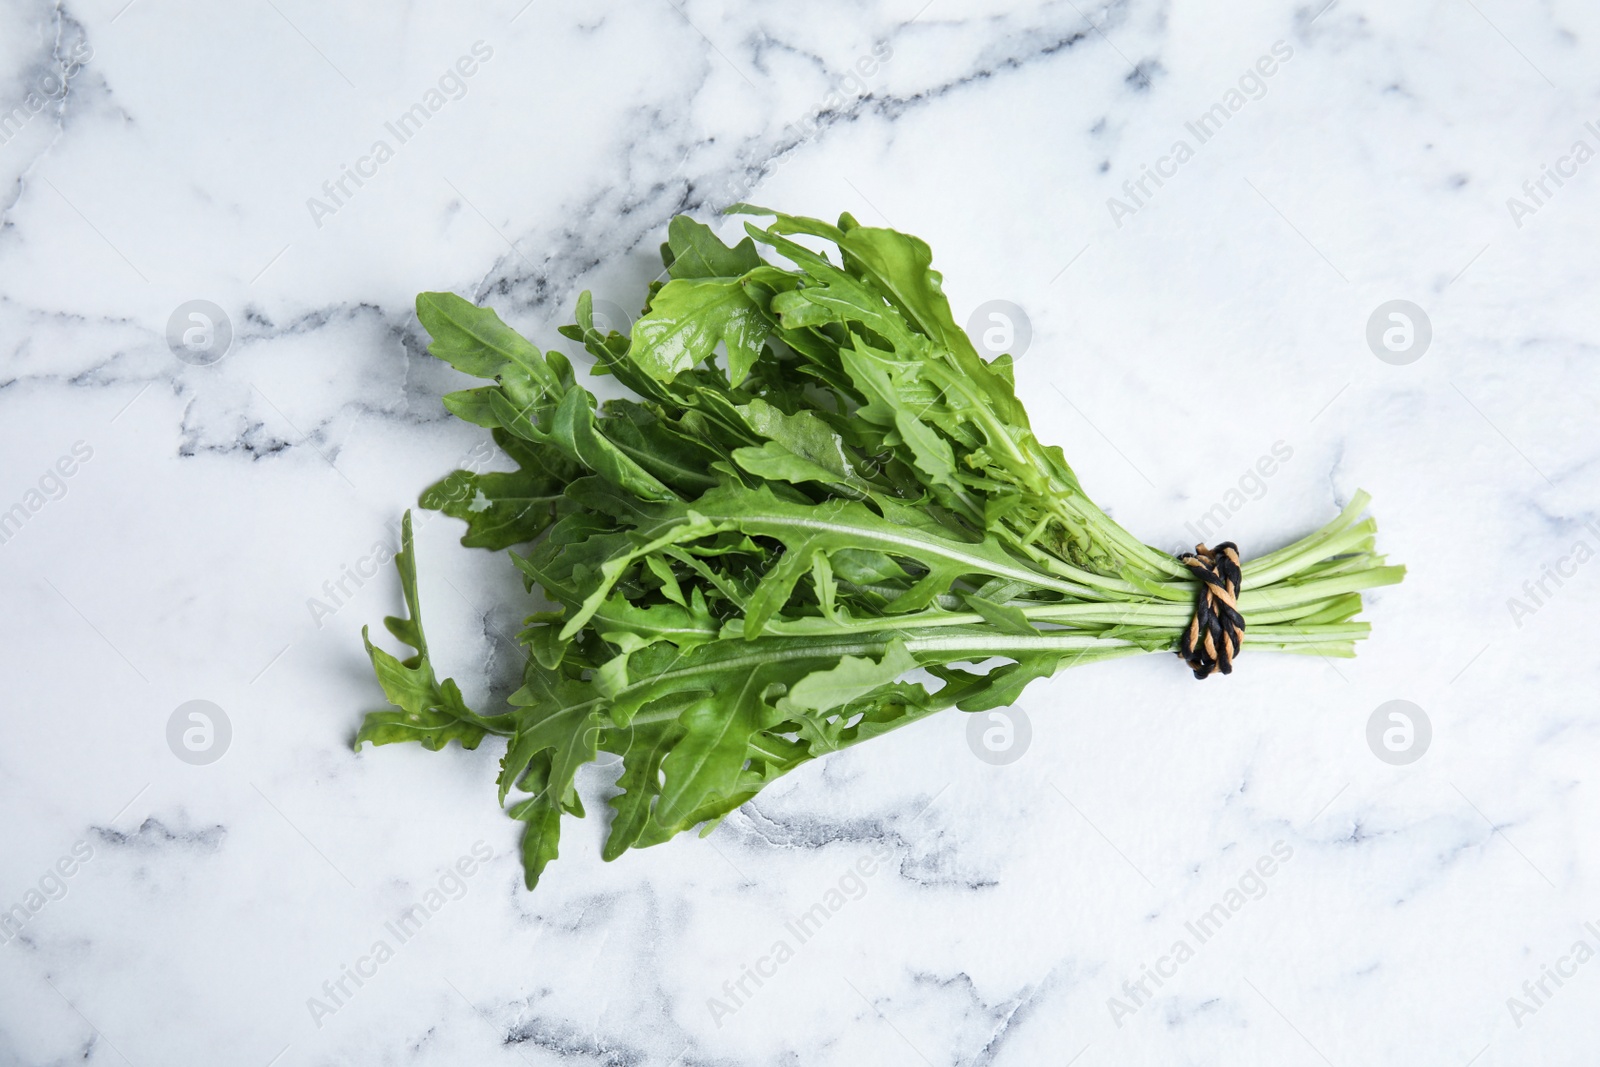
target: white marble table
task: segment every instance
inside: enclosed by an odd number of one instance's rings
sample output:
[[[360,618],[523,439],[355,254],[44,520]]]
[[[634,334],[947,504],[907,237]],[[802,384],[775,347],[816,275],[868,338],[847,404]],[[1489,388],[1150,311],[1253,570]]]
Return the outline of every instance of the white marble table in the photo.
[[[0,949],[0,1064],[426,1064],[765,1065],[1584,1064],[1597,1056],[1600,949],[1600,657],[1596,657],[1600,228],[1600,9],[1576,0],[1205,4],[720,4],[710,0],[586,5],[6,0],[2,6],[0,213],[0,653],[7,685],[0,736],[0,907],[14,907]],[[712,214],[739,198],[823,216],[845,211],[928,238],[959,316],[1006,299],[1032,323],[1017,378],[1043,438],[1062,444],[1089,491],[1149,542],[1174,551],[1219,528],[1252,555],[1307,532],[1363,487],[1406,584],[1368,597],[1374,635],[1349,662],[1259,655],[1203,685],[1167,656],[1072,670],[1025,693],[1032,744],[1004,767],[975,759],[956,712],[796,772],[715,831],[602,864],[600,818],[572,828],[537,893],[521,888],[516,825],[494,810],[497,750],[349,749],[361,712],[381,704],[358,635],[399,603],[393,571],[353,580],[418,491],[485,441],[438,405],[457,376],[421,352],[411,297],[448,288],[488,303],[546,347],[582,289],[636,307],[672,213]],[[435,654],[477,701],[505,695],[519,660],[503,637],[527,606],[503,558],[459,549],[453,519],[418,532]],[[1395,766],[1368,747],[1368,719],[1388,700],[1412,701],[1432,727],[1422,758]],[[222,759],[185,763],[167,743],[174,710],[200,699],[226,712]],[[189,302],[214,304],[232,335],[220,362],[175,359],[168,320],[204,348]],[[1366,337],[1376,310],[1409,300],[1411,348],[1380,360]],[[833,893],[843,902],[802,941],[787,924]],[[391,925],[443,887],[425,925]],[[593,810],[608,786],[599,771],[581,779]]]

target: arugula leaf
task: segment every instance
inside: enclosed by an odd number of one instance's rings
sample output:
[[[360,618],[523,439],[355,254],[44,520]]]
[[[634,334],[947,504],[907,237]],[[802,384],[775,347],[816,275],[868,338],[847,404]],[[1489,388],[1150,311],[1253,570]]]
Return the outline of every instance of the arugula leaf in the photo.
[[[727,246],[704,224],[680,215],[671,220],[668,231],[668,243],[670,258],[667,263],[671,276],[676,279],[741,277],[762,264],[753,240],[747,236],[732,248]]]
[[[730,384],[739,385],[758,358],[771,326],[737,279],[695,277],[674,280],[666,284],[652,301],[651,310],[634,324],[631,360],[657,381],[669,381],[710,357],[719,342],[724,343],[728,354]]]
[[[682,728],[675,722],[663,722],[636,729],[629,736],[630,746],[618,754],[627,757],[623,773],[618,780],[619,793],[608,801],[616,812],[602,851],[602,858],[608,862],[613,861],[638,842],[655,815],[654,810],[661,793],[661,764],[683,735]]]
[[[580,469],[563,455],[550,449],[538,449],[497,427],[492,431],[495,442],[520,465],[519,471],[483,474],[459,469],[425,490],[418,501],[423,508],[442,512],[469,524],[460,542],[466,547],[500,549],[532,541],[554,521],[567,486]]]
[[[796,483],[815,482],[866,489],[866,484],[856,474],[842,438],[819,416],[805,409],[790,415],[757,397],[740,409],[752,429],[768,438],[760,448],[747,447],[734,450],[732,457],[741,469],[766,480]]]
[[[402,550],[394,556],[408,613],[406,617],[386,617],[385,625],[394,636],[414,649],[416,653],[403,661],[372,644],[367,627],[363,629],[363,642],[386,697],[399,710],[369,712],[353,743],[358,752],[363,742],[380,745],[413,740],[436,752],[453,739],[466,749],[476,748],[487,732],[505,733],[509,726],[508,716],[483,717],[468,709],[454,679],[437,682],[422,630],[416,578],[411,515],[408,510],[402,521]]]
[[[479,378],[496,378],[511,370],[521,369],[547,388],[555,388],[557,383],[535,347],[503,322],[492,309],[478,307],[452,293],[421,293],[415,302],[418,319],[433,338],[429,352],[460,370]]]
[[[843,656],[835,668],[809,674],[790,689],[786,699],[789,707],[815,712],[826,712],[857,700],[880,687],[894,682],[917,666],[916,661],[907,650],[902,640],[892,640],[880,661],[875,662],[869,657]]]

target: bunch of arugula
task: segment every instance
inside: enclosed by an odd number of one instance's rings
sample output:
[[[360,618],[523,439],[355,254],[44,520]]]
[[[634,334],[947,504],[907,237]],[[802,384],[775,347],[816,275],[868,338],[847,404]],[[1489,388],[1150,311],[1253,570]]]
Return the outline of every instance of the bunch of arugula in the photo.
[[[499,779],[500,802],[526,826],[521,847],[529,889],[557,853],[562,814],[584,815],[574,779],[602,751],[621,759],[604,859],[716,822],[790,769],[953,706],[969,713],[1010,704],[1030,681],[1069,666],[1175,648],[1192,612],[1198,583],[1182,564],[1128,534],[1087,498],[1059,448],[1039,442],[1015,393],[1010,356],[984,361],[953,318],[925,242],[843,216],[837,225],[741,205],[729,211],[776,218],[730,248],[689,217],[674,218],[662,254],[669,280],[654,283],[630,337],[596,329],[588,292],[562,332],[638,398],[597,403],[559,351],[541,352],[488,310],[446,293],[420,294],[416,307],[435,356],[491,384],[444,396],[451,413],[487,429],[518,470],[504,474],[456,471],[423,493],[420,504],[466,522],[463,545],[510,552],[529,592],[537,587],[555,608],[531,615],[517,638],[527,655],[523,685],[496,716],[472,711],[453,680],[439,681],[421,628],[409,512],[397,561],[409,616],[385,623],[415,653],[403,661],[365,641],[391,709],[368,715],[355,742],[477,746],[487,733],[508,738]],[[1384,565],[1362,493],[1316,534],[1244,564],[1245,648],[1348,657],[1369,626],[1356,620],[1363,589],[1401,581],[1405,568]],[[797,238],[831,243],[833,259]],[[788,262],[764,261],[757,243]]]

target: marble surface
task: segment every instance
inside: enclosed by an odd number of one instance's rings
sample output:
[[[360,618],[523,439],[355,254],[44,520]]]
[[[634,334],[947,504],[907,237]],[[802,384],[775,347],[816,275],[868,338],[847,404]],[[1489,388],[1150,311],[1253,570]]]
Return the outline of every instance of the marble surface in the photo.
[[[0,747],[0,907],[14,907],[0,952],[0,1064],[425,1064],[766,1065],[1587,1064],[1600,1041],[1600,817],[1597,682],[1600,282],[1600,9],[1578,1],[1048,2],[445,4],[0,0],[0,109],[0,207],[0,512],[15,515],[0,547],[4,743]],[[537,893],[521,889],[514,824],[494,810],[497,751],[349,750],[361,713],[381,703],[358,637],[399,602],[393,573],[352,581],[424,484],[481,452],[485,436],[440,409],[455,374],[421,353],[411,299],[447,287],[487,302],[546,347],[582,289],[636,307],[669,217],[742,200],[902,227],[930,240],[958,315],[1006,299],[1032,323],[1017,377],[1042,436],[1063,446],[1090,492],[1150,543],[1177,550],[1217,508],[1248,555],[1299,537],[1364,487],[1406,584],[1368,597],[1374,635],[1349,662],[1260,655],[1204,685],[1159,656],[1074,670],[1025,693],[1032,743],[1008,766],[977,760],[953,712],[794,773],[716,830],[602,864],[600,819],[572,829]],[[434,653],[477,701],[507,693],[518,659],[504,637],[525,607],[503,558],[459,549],[451,519],[418,530]],[[1389,700],[1412,701],[1432,727],[1422,758],[1394,766],[1368,746],[1368,720]],[[232,347],[210,366],[175,359],[168,320],[196,299],[226,314]],[[221,707],[231,728],[220,760],[185,763],[167,743],[174,710],[195,699]],[[1422,309],[1432,342],[1380,360],[1366,337],[1374,311],[1396,299]],[[831,918],[803,941],[787,924],[822,901]],[[391,926],[417,901],[438,903],[421,929]],[[597,769],[581,780],[594,808],[608,783]],[[343,579],[335,611],[307,606]]]

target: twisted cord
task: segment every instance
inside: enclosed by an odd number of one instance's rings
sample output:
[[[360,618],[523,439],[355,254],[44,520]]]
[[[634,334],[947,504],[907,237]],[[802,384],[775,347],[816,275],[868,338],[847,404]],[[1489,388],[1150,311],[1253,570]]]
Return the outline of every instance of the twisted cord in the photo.
[[[1233,660],[1240,653],[1245,622],[1237,607],[1241,581],[1240,560],[1235,543],[1224,542],[1210,550],[1203,544],[1197,545],[1195,553],[1186,553],[1177,557],[1202,584],[1191,621],[1182,636],[1178,653],[1193,671],[1196,679],[1204,679],[1219,670],[1225,675],[1231,673]]]

